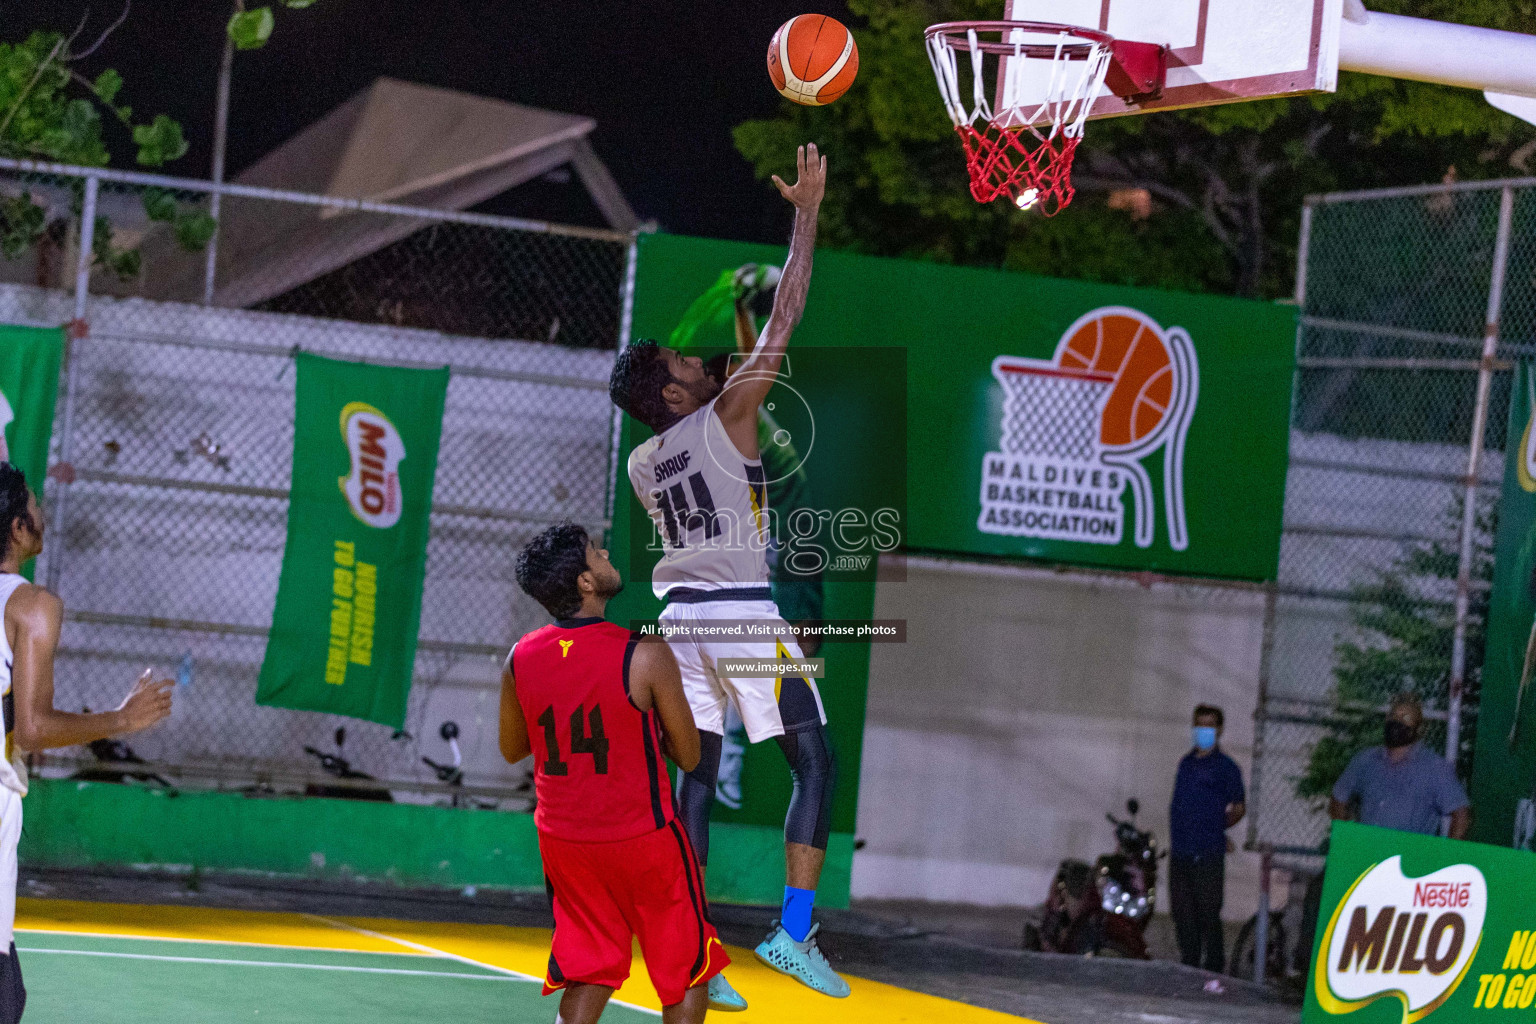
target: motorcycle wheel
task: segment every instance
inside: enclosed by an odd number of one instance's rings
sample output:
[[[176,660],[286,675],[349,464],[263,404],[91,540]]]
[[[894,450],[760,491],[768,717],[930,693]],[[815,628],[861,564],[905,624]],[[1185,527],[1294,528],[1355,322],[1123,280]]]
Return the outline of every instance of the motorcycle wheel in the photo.
[[[1244,923],[1233,946],[1228,972],[1231,976],[1253,981],[1256,953],[1256,934],[1257,914]],[[1286,936],[1281,914],[1272,911],[1266,956],[1265,981],[1271,983],[1279,982],[1285,975],[1285,956]]]
[[[1098,956],[1105,947],[1103,918],[1095,913],[1089,916],[1076,922],[1066,929],[1061,951],[1072,954]]]

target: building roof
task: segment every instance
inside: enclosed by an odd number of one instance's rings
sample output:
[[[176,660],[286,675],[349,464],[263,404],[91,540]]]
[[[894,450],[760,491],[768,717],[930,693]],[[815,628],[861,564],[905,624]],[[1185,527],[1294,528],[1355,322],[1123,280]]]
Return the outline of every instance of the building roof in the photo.
[[[452,210],[469,209],[561,166],[571,165],[611,228],[629,232],[640,226],[637,216],[588,142],[593,119],[450,90],[381,78],[254,164],[234,180],[242,184],[376,202]],[[224,198],[215,304],[240,308],[261,303],[377,251],[427,226],[423,220],[237,197]],[[180,253],[167,233],[156,232],[144,240],[146,280],[139,294],[186,300],[202,298],[203,255]]]

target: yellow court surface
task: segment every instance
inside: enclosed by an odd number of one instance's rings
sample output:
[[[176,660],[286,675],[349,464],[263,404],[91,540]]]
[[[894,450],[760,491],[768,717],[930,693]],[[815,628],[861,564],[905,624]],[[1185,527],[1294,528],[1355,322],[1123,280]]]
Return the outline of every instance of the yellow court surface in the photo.
[[[16,941],[29,990],[29,1015],[45,1020],[218,1024],[238,1020],[380,1024],[428,1019],[547,1022],[554,1019],[556,997],[540,998],[538,985],[547,962],[550,932],[540,928],[323,916],[310,914],[50,900],[19,899]],[[832,1001],[759,964],[749,950],[730,946],[732,982],[752,1004],[750,1010],[733,1018],[786,1024],[840,1022],[1016,1022],[1024,1019],[853,976],[851,998]],[[656,1020],[660,1007],[637,952],[632,976],[605,1014],[604,1021]]]

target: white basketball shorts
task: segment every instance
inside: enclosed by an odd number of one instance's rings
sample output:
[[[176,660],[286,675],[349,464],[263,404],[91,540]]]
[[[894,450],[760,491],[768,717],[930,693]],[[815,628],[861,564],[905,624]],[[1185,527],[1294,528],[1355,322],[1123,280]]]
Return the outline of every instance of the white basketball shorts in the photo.
[[[14,938],[14,925],[18,876],[18,849],[22,828],[22,796],[9,788],[0,787],[0,955],[9,950]]]
[[[816,680],[799,677],[720,678],[715,668],[721,659],[751,659],[803,658],[801,649],[765,588],[686,593],[687,600],[670,599],[659,617],[663,626],[685,627],[683,632],[666,638],[680,668],[683,687],[699,730],[723,735],[727,702],[734,703],[752,743],[827,723]],[[770,627],[759,639],[710,639],[685,628],[693,625],[755,622]]]

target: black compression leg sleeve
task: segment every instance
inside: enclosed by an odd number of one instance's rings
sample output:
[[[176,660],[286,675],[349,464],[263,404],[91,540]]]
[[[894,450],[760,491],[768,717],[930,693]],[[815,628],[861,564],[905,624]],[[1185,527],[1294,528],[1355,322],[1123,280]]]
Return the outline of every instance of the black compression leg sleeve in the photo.
[[[677,790],[678,812],[701,867],[707,863],[709,842],[709,821],[716,793],[717,780],[722,754],[723,737],[719,734],[700,730],[701,760],[693,771],[678,775]]]
[[[15,946],[12,942],[7,953],[0,954],[0,1024],[19,1024],[26,1002],[26,992],[23,982]]]
[[[777,737],[777,741],[790,767],[793,789],[785,824],[785,841],[825,850],[828,843],[835,776],[835,760],[828,744],[824,725],[817,726]]]

